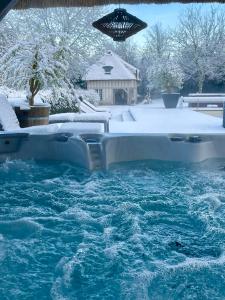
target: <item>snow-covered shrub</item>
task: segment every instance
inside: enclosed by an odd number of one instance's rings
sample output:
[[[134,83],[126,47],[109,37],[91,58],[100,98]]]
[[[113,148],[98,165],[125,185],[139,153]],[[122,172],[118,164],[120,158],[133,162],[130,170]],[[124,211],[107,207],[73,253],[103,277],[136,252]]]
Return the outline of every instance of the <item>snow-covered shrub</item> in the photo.
[[[61,113],[74,112],[78,112],[79,110],[77,99],[78,99],[75,90],[73,90],[73,93],[65,89],[59,88],[56,89],[40,91],[39,96],[44,103],[48,103],[50,105],[51,109],[51,114]]]
[[[0,94],[2,94],[8,97],[21,98],[23,97],[24,99],[25,95],[25,91],[16,91],[12,89],[7,87],[8,86],[0,86]]]
[[[66,74],[69,67],[68,59],[70,55],[70,51],[63,40],[59,42],[55,42],[52,40],[47,40],[42,35],[41,37],[20,41],[14,46],[8,49],[5,55],[0,60],[0,72],[2,76],[2,80],[4,84],[15,89],[26,89],[30,105],[34,105],[34,98],[41,89],[56,88],[70,89],[71,85],[67,79]]]
[[[57,88],[58,89],[48,90],[44,90],[39,93],[40,98],[43,102],[48,103],[50,104],[51,108],[51,112],[52,114],[56,113],[77,112],[79,111],[79,104],[77,104],[77,98],[78,100],[80,96],[81,97],[85,100],[86,100],[95,105],[99,103],[100,99],[98,94],[95,90],[90,90],[74,89],[72,93],[65,89],[61,89]]]
[[[184,79],[184,74],[179,66],[175,60],[169,57],[167,58],[161,58],[155,59],[155,60],[149,68],[148,71],[148,79],[150,83],[149,85],[150,89],[156,89],[167,92],[173,92],[178,90],[182,87]]]
[[[82,97],[84,100],[88,101],[93,104],[95,105],[99,105],[100,101],[100,99],[99,94],[94,90],[90,90],[78,89],[77,88],[76,93],[78,97]]]

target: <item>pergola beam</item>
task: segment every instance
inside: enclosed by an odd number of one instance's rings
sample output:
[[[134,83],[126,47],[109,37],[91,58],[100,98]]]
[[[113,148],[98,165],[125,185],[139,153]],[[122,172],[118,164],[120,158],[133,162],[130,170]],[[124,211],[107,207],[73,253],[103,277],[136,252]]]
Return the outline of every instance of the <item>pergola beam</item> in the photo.
[[[0,0],[0,21],[7,14],[9,10],[13,8],[18,9],[38,8],[59,7],[90,7],[98,5],[117,4],[138,4],[142,3],[149,4],[153,3],[156,4],[164,4],[173,2],[186,3],[201,3],[214,2],[225,3],[225,0]]]
[[[59,7],[91,7],[99,5],[118,4],[139,4],[143,3],[148,4],[165,4],[174,2],[183,3],[204,3],[209,2],[213,3],[214,2],[225,3],[225,0],[19,0],[15,8],[17,9],[38,8]]]
[[[1,0],[0,3],[0,22],[12,7],[13,8],[16,4],[17,4],[18,0]]]

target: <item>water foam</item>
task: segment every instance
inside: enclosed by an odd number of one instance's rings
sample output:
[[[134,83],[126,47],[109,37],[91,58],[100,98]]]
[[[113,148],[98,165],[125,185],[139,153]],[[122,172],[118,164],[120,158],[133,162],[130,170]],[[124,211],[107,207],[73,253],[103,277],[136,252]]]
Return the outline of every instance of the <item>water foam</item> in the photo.
[[[225,259],[224,245],[225,241],[224,229],[225,189],[224,173],[211,165],[209,170],[205,165],[192,166],[183,164],[161,163],[147,163],[120,165],[106,173],[98,172],[91,174],[83,170],[67,164],[24,162],[8,162],[0,168],[1,215],[0,224],[0,256],[2,276],[0,278],[0,298],[23,298],[86,299],[197,299],[225,299],[223,282]]]

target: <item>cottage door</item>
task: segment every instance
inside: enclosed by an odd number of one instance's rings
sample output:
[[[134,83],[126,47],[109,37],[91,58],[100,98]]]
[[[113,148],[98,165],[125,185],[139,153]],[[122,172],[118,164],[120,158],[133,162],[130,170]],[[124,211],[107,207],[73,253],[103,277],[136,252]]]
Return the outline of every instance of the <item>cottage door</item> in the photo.
[[[121,89],[115,89],[114,92],[114,101],[115,105],[126,105],[128,102],[128,96],[125,90]]]

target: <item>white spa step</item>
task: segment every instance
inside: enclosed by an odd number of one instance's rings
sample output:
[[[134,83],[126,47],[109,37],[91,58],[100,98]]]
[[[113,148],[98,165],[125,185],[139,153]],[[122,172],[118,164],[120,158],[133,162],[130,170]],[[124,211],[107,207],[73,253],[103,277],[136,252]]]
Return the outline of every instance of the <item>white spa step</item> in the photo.
[[[91,169],[94,170],[98,170],[103,168],[102,153],[101,143],[97,142],[90,142],[92,143],[87,143],[89,150],[90,157],[91,163]]]

